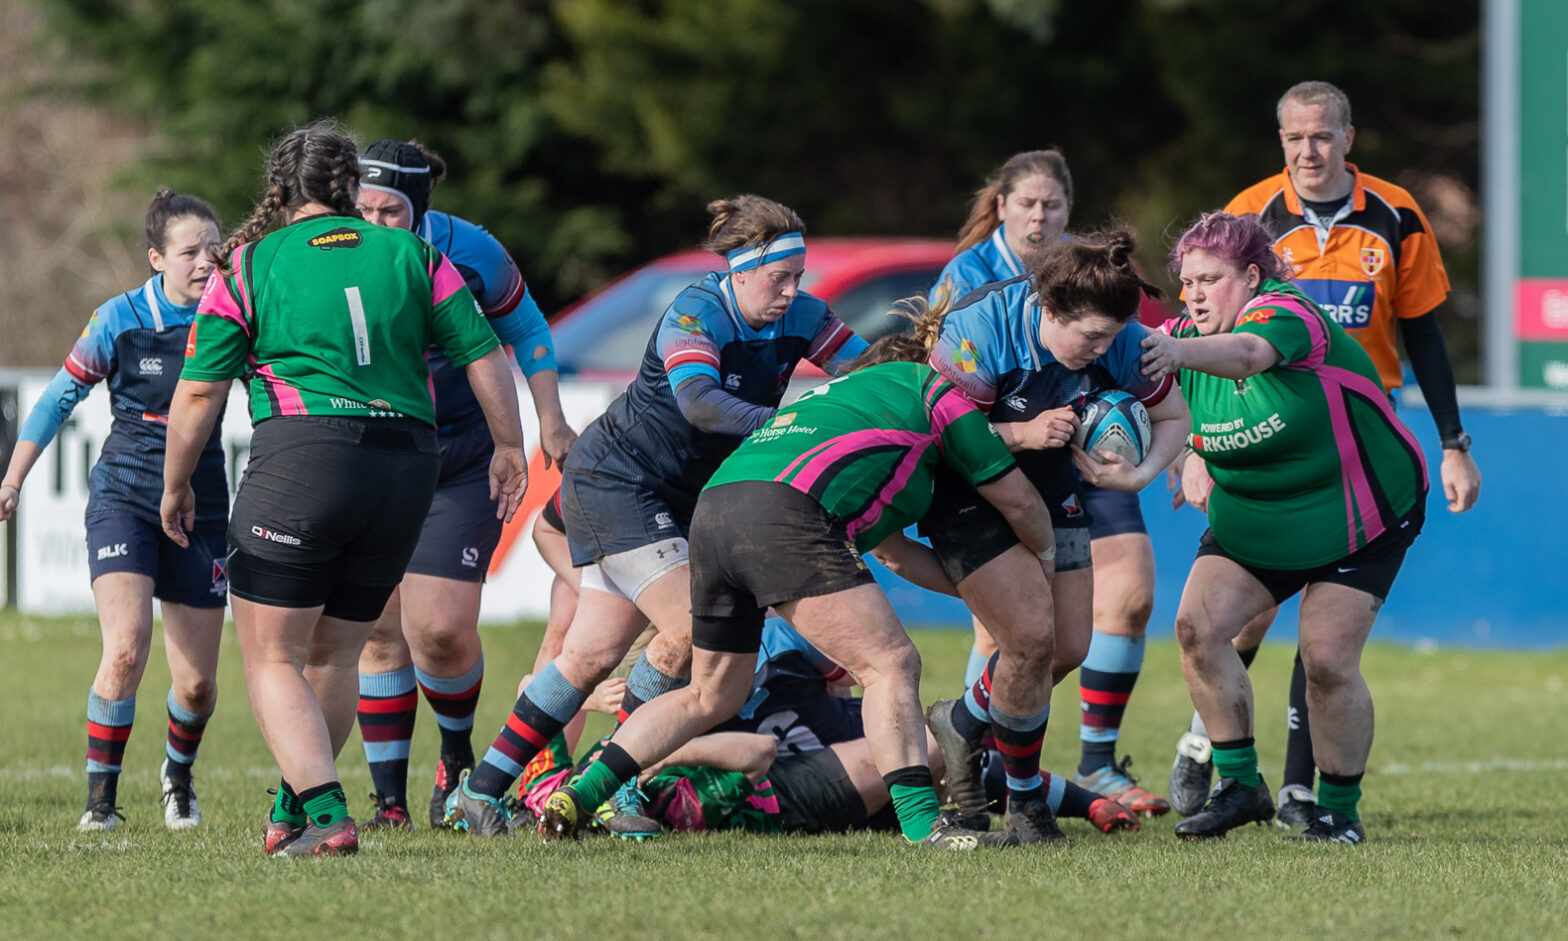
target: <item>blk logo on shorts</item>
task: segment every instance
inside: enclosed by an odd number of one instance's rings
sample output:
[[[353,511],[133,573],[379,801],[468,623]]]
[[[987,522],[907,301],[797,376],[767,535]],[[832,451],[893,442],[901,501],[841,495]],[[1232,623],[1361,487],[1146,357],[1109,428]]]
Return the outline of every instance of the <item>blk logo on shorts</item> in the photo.
[[[477,567],[479,552],[477,548],[473,547],[464,547],[461,551],[461,564],[466,567],[473,568]]]
[[[122,557],[128,554],[128,543],[119,543],[99,547],[96,554],[96,561],[103,561],[109,559]]]

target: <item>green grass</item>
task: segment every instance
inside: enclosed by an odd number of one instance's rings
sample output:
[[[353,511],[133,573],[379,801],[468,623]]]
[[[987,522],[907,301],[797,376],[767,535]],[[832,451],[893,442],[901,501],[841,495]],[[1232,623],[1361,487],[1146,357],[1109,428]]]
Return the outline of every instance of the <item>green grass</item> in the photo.
[[[1065,821],[1071,847],[946,855],[910,852],[882,835],[769,838],[737,834],[673,837],[645,846],[598,840],[574,846],[543,846],[532,839],[486,842],[431,831],[367,838],[358,857],[339,860],[271,860],[260,854],[256,836],[276,772],[248,713],[233,634],[225,637],[219,706],[196,769],[206,825],[181,835],[164,831],[156,800],[167,673],[158,636],[119,794],[129,821],[111,834],[75,833],[83,797],[84,703],[98,656],[97,624],[89,619],[47,620],[0,613],[0,922],[7,936],[140,937],[535,938],[880,937],[1523,937],[1568,935],[1568,814],[1568,743],[1560,725],[1568,703],[1568,653],[1462,653],[1373,646],[1365,661],[1378,705],[1378,736],[1362,809],[1372,842],[1361,848],[1287,846],[1276,829],[1248,828],[1215,845],[1190,846],[1171,836],[1172,819],[1151,821],[1141,833],[1105,838],[1078,821]],[[1155,789],[1162,787],[1172,748],[1190,709],[1170,641],[1153,643],[1122,739]],[[489,681],[475,734],[481,750],[509,709],[513,685],[533,656],[539,627],[486,630]],[[1257,735],[1266,775],[1277,785],[1290,648],[1270,645],[1254,667],[1264,718]],[[925,698],[954,694],[968,638],[955,631],[916,633],[926,659]],[[1047,767],[1071,770],[1076,757],[1075,688],[1059,692]],[[422,706],[411,786],[416,805],[432,784],[435,724]],[[353,810],[364,815],[370,783],[356,736],[340,763]]]

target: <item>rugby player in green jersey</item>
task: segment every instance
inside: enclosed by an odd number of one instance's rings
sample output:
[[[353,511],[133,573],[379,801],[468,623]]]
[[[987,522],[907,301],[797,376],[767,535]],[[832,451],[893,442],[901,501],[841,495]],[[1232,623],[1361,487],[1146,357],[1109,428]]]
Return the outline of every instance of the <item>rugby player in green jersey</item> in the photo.
[[[1394,414],[1371,359],[1356,341],[1284,278],[1288,275],[1258,217],[1209,212],[1183,234],[1172,255],[1188,313],[1144,340],[1144,372],[1154,376],[1178,372],[1193,418],[1182,476],[1185,501],[1207,512],[1210,520],[1178,609],[1176,628],[1188,688],[1212,740],[1213,764],[1221,779],[1202,809],[1176,827],[1177,835],[1194,841],[1221,836],[1238,825],[1273,818],[1274,804],[1257,771],[1251,682],[1231,641],[1254,616],[1300,592],[1300,648],[1306,675],[1313,751],[1321,776],[1317,819],[1292,839],[1356,844],[1366,839],[1357,806],[1373,732],[1372,700],[1359,666],[1361,650],[1423,520],[1428,473],[1415,437]]]
[[[281,855],[352,854],[359,845],[333,762],[354,724],[360,649],[409,562],[436,487],[440,466],[425,351],[435,344],[465,373],[483,410],[496,449],[488,471],[498,517],[511,518],[527,486],[516,390],[503,351],[461,275],[439,251],[413,233],[365,223],[355,208],[360,170],[356,145],[329,123],[319,122],[288,133],[272,150],[266,168],[267,192],[259,207],[214,257],[219,272],[208,281],[187,341],[186,360],[170,411],[161,514],[164,532],[183,546],[192,517],[191,471],[234,378],[247,377],[254,430],[249,464],[234,503],[228,534],[232,605],[253,712],[284,777],[264,834],[264,849]],[[284,227],[262,237],[280,215]]]
[[[616,788],[745,705],[768,606],[862,685],[865,731],[875,764],[887,784],[903,836],[909,844],[969,850],[993,839],[950,823],[940,815],[920,719],[918,654],[860,556],[922,517],[931,503],[933,470],[946,463],[1002,513],[1027,548],[1048,560],[1055,543],[1048,510],[985,417],[959,390],[924,363],[926,344],[896,335],[884,338],[860,359],[861,370],[812,391],[753,433],[720,468],[701,495],[693,518],[691,546],[693,663],[691,685],[658,696],[631,715],[579,781],[550,795],[540,826],[547,840],[573,835]],[[1034,579],[1015,590],[1041,607],[1051,605],[1045,560]],[[1051,427],[1048,415],[1019,429],[1027,447],[1042,447]]]

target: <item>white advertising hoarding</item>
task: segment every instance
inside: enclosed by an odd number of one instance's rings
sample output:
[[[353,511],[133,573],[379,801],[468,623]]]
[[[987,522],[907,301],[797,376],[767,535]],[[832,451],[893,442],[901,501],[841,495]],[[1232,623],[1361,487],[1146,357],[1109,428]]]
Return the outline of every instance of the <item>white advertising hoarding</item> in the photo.
[[[29,475],[15,518],[8,525],[16,527],[16,598],[19,611],[42,614],[91,613],[94,608],[88,573],[84,522],[88,474],[111,427],[109,396],[101,387],[79,405]],[[490,571],[481,611],[483,621],[504,621],[547,615],[552,574],[535,550],[528,532],[533,518],[560,481],[557,467],[546,470],[538,446],[537,423],[527,385],[519,375],[517,382],[524,429],[530,455],[530,485],[522,511],[506,529]],[[244,386],[236,384],[231,391],[222,432],[232,490],[237,484],[249,451],[250,427]],[[596,417],[620,389],[606,383],[563,383],[560,391],[567,422],[580,430]],[[50,373],[24,373],[17,382],[19,406],[24,417],[46,388]]]

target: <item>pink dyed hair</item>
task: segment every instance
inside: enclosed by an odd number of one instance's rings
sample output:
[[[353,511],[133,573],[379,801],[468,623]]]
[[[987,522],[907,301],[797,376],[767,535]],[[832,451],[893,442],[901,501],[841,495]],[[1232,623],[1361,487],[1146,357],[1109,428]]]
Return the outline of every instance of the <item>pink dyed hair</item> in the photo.
[[[1288,279],[1290,271],[1273,251],[1273,238],[1254,213],[1240,216],[1216,211],[1202,214],[1181,236],[1171,253],[1169,267],[1172,275],[1178,277],[1184,256],[1190,252],[1201,251],[1222,259],[1244,271],[1250,265],[1257,265],[1263,278]]]

